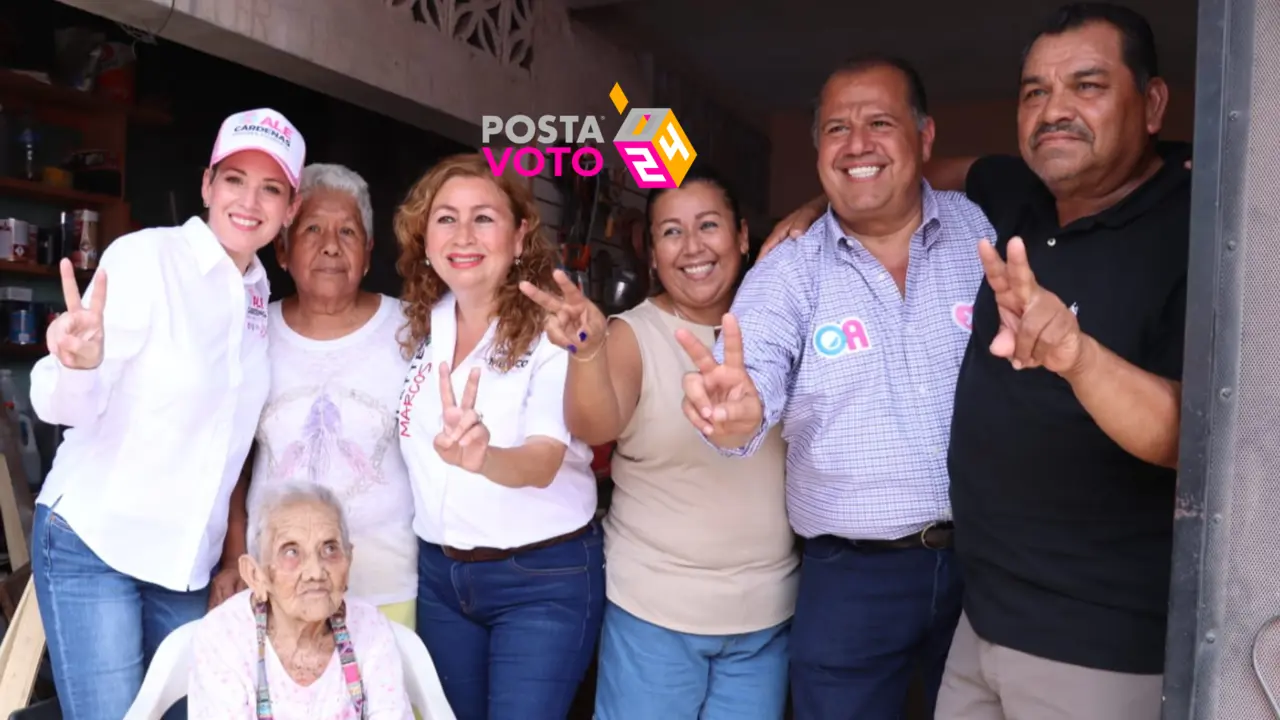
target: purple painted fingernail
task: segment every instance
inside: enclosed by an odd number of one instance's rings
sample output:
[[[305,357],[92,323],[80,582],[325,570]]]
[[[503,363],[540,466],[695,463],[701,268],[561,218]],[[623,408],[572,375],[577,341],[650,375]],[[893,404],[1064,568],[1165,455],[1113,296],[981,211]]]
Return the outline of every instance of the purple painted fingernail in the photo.
[[[579,337],[580,341],[586,341],[588,336],[586,332],[582,331],[579,333]]]
[[[576,353],[577,349],[575,345],[571,344],[570,343],[567,347],[567,348],[570,353]]]

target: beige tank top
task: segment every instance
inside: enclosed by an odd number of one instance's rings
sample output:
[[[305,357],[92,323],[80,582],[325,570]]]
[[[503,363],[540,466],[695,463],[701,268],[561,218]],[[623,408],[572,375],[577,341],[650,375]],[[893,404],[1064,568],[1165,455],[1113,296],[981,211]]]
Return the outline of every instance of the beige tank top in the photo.
[[[715,342],[714,328],[686,322],[647,302],[617,317],[634,329],[641,355],[643,380],[637,409],[618,441],[612,462],[614,488],[609,514],[604,520],[608,599],[635,616],[664,628],[694,634],[719,635],[750,632],[771,627],[789,619],[794,611],[799,562],[785,508],[785,444],[776,426],[751,458],[725,458],[707,443],[682,414],[682,376],[696,368],[673,336],[677,328],[686,328],[710,348]]]

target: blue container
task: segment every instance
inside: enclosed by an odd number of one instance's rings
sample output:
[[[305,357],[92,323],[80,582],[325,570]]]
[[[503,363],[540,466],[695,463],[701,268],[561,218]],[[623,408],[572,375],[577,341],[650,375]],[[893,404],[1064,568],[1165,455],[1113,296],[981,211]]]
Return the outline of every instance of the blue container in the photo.
[[[9,327],[9,342],[18,345],[31,345],[37,342],[36,326],[34,313],[28,309],[18,309],[11,312]]]

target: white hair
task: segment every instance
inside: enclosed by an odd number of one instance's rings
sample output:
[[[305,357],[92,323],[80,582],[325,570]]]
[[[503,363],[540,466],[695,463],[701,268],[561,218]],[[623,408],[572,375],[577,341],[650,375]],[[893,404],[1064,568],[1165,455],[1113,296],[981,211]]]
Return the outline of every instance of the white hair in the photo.
[[[268,549],[264,547],[265,535],[270,527],[274,516],[282,510],[306,504],[319,504],[332,510],[337,517],[342,545],[345,551],[349,552],[351,548],[349,530],[343,506],[334,493],[327,488],[313,483],[291,482],[269,490],[252,517],[247,539],[247,552],[261,565],[268,563],[263,553]]]
[[[370,194],[367,183],[360,174],[342,165],[315,163],[306,166],[302,171],[299,188],[300,195],[304,202],[310,194],[319,189],[326,189],[347,193],[356,202],[368,241],[371,245],[373,238],[373,217]]]

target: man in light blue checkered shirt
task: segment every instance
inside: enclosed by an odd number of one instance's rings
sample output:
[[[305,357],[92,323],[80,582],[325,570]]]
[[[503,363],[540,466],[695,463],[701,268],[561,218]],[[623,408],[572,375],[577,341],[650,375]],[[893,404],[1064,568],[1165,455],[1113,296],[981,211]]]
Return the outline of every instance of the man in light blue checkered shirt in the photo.
[[[819,175],[832,207],[801,239],[779,245],[749,273],[738,293],[715,355],[684,333],[680,338],[700,370],[685,377],[685,414],[726,454],[749,455],[779,421],[788,442],[787,499],[792,527],[806,539],[797,607],[791,634],[791,684],[797,720],[900,718],[912,673],[918,664],[925,668],[930,714],[961,605],[961,580],[951,550],[947,449],[956,377],[970,334],[972,306],[983,272],[976,245],[995,233],[980,209],[959,193],[933,191],[921,175],[935,135],[919,77],[906,62],[873,56],[852,62],[831,76],[824,87],[815,127]]]

